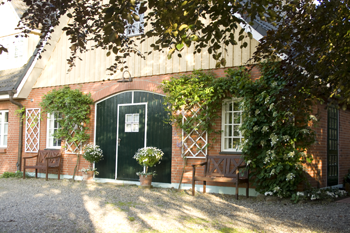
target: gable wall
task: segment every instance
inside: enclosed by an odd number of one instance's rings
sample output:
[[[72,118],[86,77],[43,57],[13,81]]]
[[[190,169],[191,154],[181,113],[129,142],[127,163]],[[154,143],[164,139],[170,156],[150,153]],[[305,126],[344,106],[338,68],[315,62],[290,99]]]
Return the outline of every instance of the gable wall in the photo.
[[[70,55],[70,43],[67,36],[62,32],[58,41],[34,87],[35,88],[92,82],[96,82],[109,79],[117,79],[122,78],[122,72],[118,72],[112,76],[109,75],[110,72],[105,70],[114,62],[113,54],[107,58],[106,52],[100,49],[92,50],[87,53],[81,54],[82,62],[77,58],[76,66],[68,73],[69,66],[66,62]],[[167,60],[167,52],[154,52],[143,59],[133,53],[130,57],[125,60],[129,71],[132,77],[140,77],[169,74],[173,74],[192,71],[195,69],[214,69],[216,62],[205,50],[200,54],[193,55],[193,45],[189,48],[185,47],[181,53],[182,58],[178,57],[176,51],[173,55],[172,59]],[[255,39],[246,39],[235,46],[227,46],[227,52],[222,51],[227,61],[226,67],[230,67],[246,65],[248,60],[253,54],[258,43]],[[141,52],[144,54],[151,51],[150,45],[156,38],[152,38],[147,40],[139,47]],[[240,45],[246,41],[249,47],[240,50]],[[236,35],[238,39],[238,29]],[[129,77],[127,73],[125,77]]]

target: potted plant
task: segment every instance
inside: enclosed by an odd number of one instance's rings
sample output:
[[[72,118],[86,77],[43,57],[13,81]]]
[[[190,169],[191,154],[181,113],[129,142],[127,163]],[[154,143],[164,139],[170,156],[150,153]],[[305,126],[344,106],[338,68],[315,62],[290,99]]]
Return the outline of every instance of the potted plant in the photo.
[[[86,169],[85,168],[81,169],[81,171],[83,174],[83,180],[91,180],[93,176],[93,175],[97,175],[99,174],[96,168],[93,168],[92,165],[93,163],[98,162],[103,159],[103,152],[98,145],[89,144],[84,147],[84,151],[83,155],[84,159],[90,162],[90,166]]]
[[[91,181],[93,179],[93,175],[98,175],[99,173],[96,168],[89,167],[87,168],[83,168],[80,170],[82,173],[83,177],[83,181]]]
[[[133,158],[137,160],[140,165],[144,167],[142,172],[138,172],[135,174],[139,175],[140,179],[140,186],[145,188],[149,188],[151,187],[152,177],[156,175],[155,171],[153,172],[148,172],[148,167],[151,167],[156,166],[157,162],[159,164],[161,159],[164,154],[161,150],[155,147],[143,147],[145,148],[140,148],[136,153]]]

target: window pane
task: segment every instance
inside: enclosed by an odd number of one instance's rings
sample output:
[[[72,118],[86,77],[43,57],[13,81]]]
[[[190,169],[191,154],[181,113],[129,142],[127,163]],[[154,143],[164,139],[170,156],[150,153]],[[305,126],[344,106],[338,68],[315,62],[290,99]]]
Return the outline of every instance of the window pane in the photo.
[[[131,124],[125,124],[125,132],[131,132],[132,131]]]
[[[59,128],[59,124],[57,120],[57,118],[55,118],[54,123],[54,128],[57,129]]]
[[[53,137],[51,136],[53,135],[54,131],[53,129],[49,129],[49,137]]]
[[[8,122],[8,112],[5,112],[5,122]]]
[[[226,127],[225,125],[225,136],[232,136],[232,126],[231,125],[227,125]]]
[[[50,147],[54,146],[53,145],[54,138],[50,136],[48,139],[49,148]]]
[[[239,137],[240,135],[239,129],[240,125],[234,125],[234,136],[238,137],[237,136]]]
[[[232,139],[231,138],[227,138],[226,140],[225,138],[225,149],[229,149],[232,148]]]
[[[57,143],[57,139],[53,138],[53,146],[57,146],[58,142]]]
[[[134,114],[134,120],[132,120],[136,123],[140,122],[139,121],[139,114]]]
[[[231,139],[233,140],[232,147],[234,149],[238,149],[240,143],[240,139],[236,138]]]
[[[234,112],[234,123],[236,124],[240,124],[241,122],[241,113],[240,112],[236,112],[235,114]]]
[[[126,121],[127,123],[131,123],[133,120],[133,115],[131,114],[126,114]]]
[[[4,135],[3,140],[3,145],[5,145],[6,147],[7,143],[7,135]]]
[[[0,114],[0,125],[3,121],[3,115],[1,111]]]
[[[50,117],[49,124],[49,129],[53,129],[54,127],[54,120],[51,118]]]
[[[229,106],[228,111],[233,111],[233,103],[229,103]]]
[[[239,102],[234,102],[234,111],[240,111],[239,106]]]
[[[227,124],[232,124],[232,113],[226,113],[225,119],[226,117],[225,122]]]
[[[7,136],[8,132],[8,123],[5,123],[4,126],[4,134],[6,134]]]
[[[139,125],[140,124],[136,123],[132,125],[133,129],[132,128],[133,132],[139,132]]]

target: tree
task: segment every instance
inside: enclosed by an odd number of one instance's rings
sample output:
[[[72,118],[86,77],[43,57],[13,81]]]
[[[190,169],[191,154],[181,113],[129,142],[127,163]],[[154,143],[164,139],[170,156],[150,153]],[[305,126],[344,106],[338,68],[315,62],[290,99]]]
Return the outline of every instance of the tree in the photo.
[[[24,0],[28,8],[22,17],[19,26],[25,37],[34,28],[39,28],[43,31],[42,38],[53,32],[63,16],[68,15],[72,22],[63,28],[71,43],[71,55],[68,61],[72,69],[79,54],[97,48],[101,48],[106,51],[107,56],[114,55],[115,63],[108,69],[113,72],[126,68],[124,58],[133,53],[143,57],[135,43],[136,37],[127,37],[125,31],[143,30],[135,27],[134,22],[140,21],[139,15],[148,12],[145,18],[144,25],[151,24],[151,30],[145,32],[141,38],[141,42],[150,37],[158,38],[151,46],[153,50],[162,51],[167,51],[170,58],[176,51],[180,51],[186,46],[195,45],[194,53],[200,53],[203,48],[207,48],[209,53],[217,62],[217,66],[225,65],[226,59],[220,51],[230,44],[234,45],[246,37],[252,37],[251,32],[244,34],[244,29],[240,30],[237,39],[234,32],[239,29],[239,24],[248,26],[247,21],[251,23],[257,18],[267,21],[279,27],[276,31],[269,31],[267,36],[263,38],[254,57],[254,61],[258,62],[267,58],[282,57],[282,69],[285,73],[281,77],[290,80],[287,86],[295,96],[305,87],[309,87],[310,95],[314,95],[325,101],[341,102],[345,108],[350,101],[350,82],[348,77],[349,69],[348,65],[350,42],[349,0],[334,1],[330,0],[320,0],[316,2],[312,0],[238,0],[234,1],[220,0],[215,1],[193,0],[110,0],[106,5],[99,0],[82,1],[78,0],[71,1],[67,0]],[[0,54],[7,49],[0,45]],[[248,46],[243,42],[242,47]],[[6,0],[0,0],[2,4]]]
[[[181,51],[185,45],[195,44],[195,52],[200,52],[203,48],[207,47],[210,54],[218,61],[217,66],[225,64],[225,59],[220,52],[222,45],[236,44],[245,38],[244,29],[239,31],[239,37],[235,38],[235,31],[239,29],[239,24],[247,25],[246,21],[237,15],[244,15],[253,19],[259,16],[268,20],[274,20],[276,16],[274,9],[282,4],[283,0],[247,0],[235,1],[219,0],[215,1],[193,0],[184,1],[180,0],[111,0],[106,4],[102,4],[103,1],[97,0],[84,1],[78,0],[71,1],[67,0],[24,0],[28,8],[22,17],[19,26],[25,37],[34,28],[40,28],[42,32],[42,38],[53,32],[63,16],[66,15],[73,20],[62,29],[68,36],[71,43],[71,55],[67,62],[73,67],[75,59],[78,58],[78,52],[85,52],[89,50],[88,42],[93,42],[90,49],[101,48],[106,51],[106,56],[115,55],[115,64],[108,69],[114,72],[123,69],[124,59],[132,53],[142,56],[135,43],[135,38],[127,37],[125,30],[135,30],[133,23],[140,20],[139,15],[148,11],[144,25],[151,24],[153,29],[144,33],[142,41],[148,37],[158,36],[157,41],[150,46],[155,50],[168,50],[169,58],[176,51]],[[245,35],[251,37],[251,32]],[[248,46],[245,42],[242,47]]]
[[[319,1],[316,5],[313,0],[298,0],[286,5],[283,10],[286,14],[281,19],[279,28],[275,31],[269,31],[267,36],[262,39],[255,54],[255,61],[259,61],[262,59],[267,59],[277,58],[278,55],[282,57],[281,67],[283,71],[282,77],[288,80],[288,84],[291,95],[297,96],[300,89],[303,90],[325,102],[337,104],[341,104],[345,110],[350,101],[350,81],[349,77],[350,71],[350,14],[349,1],[335,1],[327,0]]]

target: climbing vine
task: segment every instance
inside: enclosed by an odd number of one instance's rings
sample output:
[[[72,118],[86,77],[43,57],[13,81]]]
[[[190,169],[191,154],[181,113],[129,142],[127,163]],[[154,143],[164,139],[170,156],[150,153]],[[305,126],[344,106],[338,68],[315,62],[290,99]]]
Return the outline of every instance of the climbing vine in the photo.
[[[315,142],[315,134],[311,127],[311,122],[317,122],[316,116],[310,114],[312,105],[314,100],[306,87],[295,94],[291,90],[292,86],[278,74],[282,71],[278,63],[265,63],[260,65],[261,75],[260,79],[252,81],[246,69],[228,69],[226,77],[216,78],[213,74],[196,71],[191,75],[185,75],[163,82],[163,90],[166,94],[167,109],[171,113],[171,120],[180,128],[189,133],[200,122],[197,130],[205,130],[209,133],[220,133],[221,131],[214,127],[221,108],[223,99],[233,96],[242,99],[243,122],[240,129],[244,138],[241,149],[247,163],[251,168],[251,175],[254,179],[256,190],[261,193],[283,197],[290,197],[296,190],[299,182],[307,182],[303,170],[303,163],[311,162],[311,155],[307,155],[307,148]],[[182,121],[181,111],[188,111],[196,106],[201,103],[202,109],[198,114],[193,116],[186,122]]]
[[[243,153],[246,161],[251,167],[251,176],[254,177],[255,186],[257,191],[266,195],[276,195],[280,197],[289,197],[296,191],[298,184],[307,181],[303,171],[303,163],[311,162],[311,155],[307,155],[307,148],[315,142],[315,134],[311,127],[311,123],[317,121],[316,116],[310,114],[313,101],[310,95],[304,90],[300,90],[298,96],[290,95],[289,86],[288,81],[280,78],[279,73],[283,71],[279,68],[279,64],[267,63],[261,64],[260,68],[262,75],[258,80],[254,81],[247,79],[233,79],[234,94],[243,98],[243,107],[244,121],[240,129],[245,139],[241,147]],[[228,70],[228,76],[231,76],[232,71]]]
[[[163,81],[162,89],[166,94],[165,100],[166,110],[171,113],[170,116],[170,121],[183,130],[188,133],[195,129],[198,131],[206,131],[209,133],[220,133],[221,131],[215,129],[215,120],[220,117],[219,113],[222,104],[222,100],[230,96],[230,84],[231,80],[225,77],[218,78],[212,73],[200,71],[195,71],[190,75],[183,75],[179,77],[174,77],[169,80]],[[182,113],[185,112],[189,113],[190,111],[200,107],[201,109],[195,117],[193,115],[184,122],[182,120]],[[248,75],[241,69],[236,70],[232,70],[232,75],[236,74],[237,75],[244,76]]]
[[[80,90],[76,89],[73,90],[68,87],[64,87],[59,89],[54,89],[43,96],[42,102],[40,104],[44,112],[50,113],[51,114],[58,113],[61,117],[57,119],[59,126],[58,130],[54,132],[53,136],[58,139],[62,139],[69,143],[73,143],[76,145],[81,145],[85,143],[89,138],[89,134],[87,133],[88,127],[90,121],[90,117],[91,105],[94,104],[90,94],[83,94]],[[77,156],[78,156],[77,164],[74,170],[73,181],[75,176],[77,166],[78,166],[80,155],[78,152]]]

